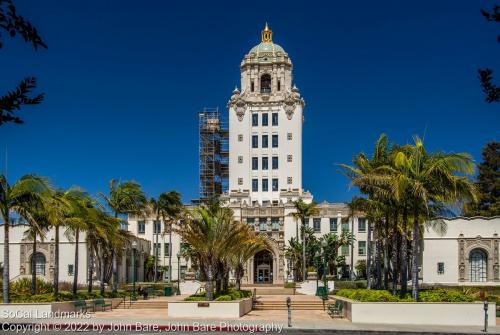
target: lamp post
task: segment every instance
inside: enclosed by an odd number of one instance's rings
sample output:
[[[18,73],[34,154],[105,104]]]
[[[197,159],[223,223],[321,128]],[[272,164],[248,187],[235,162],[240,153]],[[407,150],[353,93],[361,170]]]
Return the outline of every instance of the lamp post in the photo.
[[[321,255],[319,250],[317,250],[315,254],[316,266],[316,294],[318,297],[319,293],[319,267],[321,259]]]
[[[180,252],[177,253],[178,265],[178,277],[177,294],[179,295],[181,294],[180,287],[180,260],[181,256]]]
[[[132,258],[133,282],[133,297],[132,295],[133,300],[136,300],[136,279],[137,281],[136,274],[136,256],[137,242],[134,240],[132,243],[133,254]]]
[[[323,278],[325,290],[326,294],[328,294],[328,290],[327,271],[327,248],[328,244],[325,239],[321,242],[321,244],[323,251]]]

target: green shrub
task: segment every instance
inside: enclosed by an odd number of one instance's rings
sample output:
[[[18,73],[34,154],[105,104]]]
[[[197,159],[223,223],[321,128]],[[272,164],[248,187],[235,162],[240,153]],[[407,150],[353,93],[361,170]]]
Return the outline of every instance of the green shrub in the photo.
[[[367,285],[367,281],[365,280],[359,280],[355,281],[336,281],[334,282],[334,286],[335,290],[346,289],[366,289]]]
[[[424,291],[420,292],[420,301],[425,302],[471,302],[475,301],[475,297],[463,291],[458,290],[442,289],[435,289],[433,290]]]
[[[23,295],[31,295],[31,285],[32,283],[31,278],[19,278],[10,284],[10,291],[12,294]],[[53,292],[53,287],[52,283],[47,282],[37,277],[36,282],[37,290],[37,294],[44,294]]]
[[[216,301],[229,301],[233,300],[231,295],[221,295],[214,300]]]
[[[203,296],[204,297],[196,296],[189,296],[184,299],[184,301],[205,301],[205,297]]]
[[[396,302],[400,300],[397,296],[393,296],[389,291],[381,290],[354,289],[340,289],[336,294],[336,295],[348,298],[354,300],[365,302]]]

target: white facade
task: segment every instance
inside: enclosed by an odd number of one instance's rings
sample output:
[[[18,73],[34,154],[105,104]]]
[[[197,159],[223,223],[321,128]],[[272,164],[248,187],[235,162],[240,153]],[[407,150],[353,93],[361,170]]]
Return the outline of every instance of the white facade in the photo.
[[[433,284],[437,283],[455,285],[500,285],[499,269],[500,217],[486,218],[466,218],[458,217],[456,218],[443,220],[446,226],[446,231],[443,235],[432,229],[425,230],[422,257],[422,271],[421,275],[424,283]]]
[[[229,195],[249,204],[279,203],[285,196],[286,191],[302,192],[302,130],[304,102],[292,80],[292,63],[286,52],[278,45],[272,42],[272,31],[266,26],[262,33],[262,42],[250,50],[241,63],[241,93],[236,87],[228,103],[229,111]]]
[[[73,282],[75,271],[75,248],[78,247],[79,257],[78,272],[78,283],[81,285],[86,285],[88,281],[88,270],[90,262],[88,248],[85,239],[85,233],[80,233],[79,242],[77,246],[74,240],[70,240],[65,236],[63,228],[60,232],[59,253],[59,282]],[[25,238],[26,225],[16,225],[9,228],[9,260],[10,280],[13,281],[20,278],[31,278],[32,270],[33,242]],[[55,250],[55,239],[54,230],[50,229],[42,242],[38,236],[36,250],[37,260],[36,264],[37,277],[49,282],[53,281]],[[132,249],[125,250],[122,257],[118,259],[118,282],[123,283],[132,282],[133,278],[132,255]],[[136,239],[138,243],[136,253],[137,281],[144,281],[144,264],[146,259],[150,252],[149,242],[143,239]],[[4,251],[4,229],[3,224],[0,227],[0,259],[3,263]],[[94,262],[93,282],[97,285],[99,281],[98,268]]]

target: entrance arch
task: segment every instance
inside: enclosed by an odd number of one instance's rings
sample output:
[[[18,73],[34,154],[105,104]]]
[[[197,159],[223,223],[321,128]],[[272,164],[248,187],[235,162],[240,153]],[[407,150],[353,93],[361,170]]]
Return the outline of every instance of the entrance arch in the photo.
[[[259,284],[273,284],[273,254],[268,250],[263,250],[254,255],[254,267],[253,271],[254,275],[254,283]]]

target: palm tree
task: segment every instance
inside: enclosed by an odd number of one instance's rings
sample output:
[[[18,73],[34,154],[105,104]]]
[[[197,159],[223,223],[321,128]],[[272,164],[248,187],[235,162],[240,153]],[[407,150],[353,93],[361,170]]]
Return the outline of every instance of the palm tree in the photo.
[[[109,184],[109,194],[107,195],[100,193],[101,196],[108,207],[112,210],[114,217],[118,219],[119,215],[124,214],[130,214],[138,216],[144,215],[147,205],[147,199],[139,184],[133,181],[121,182],[112,178]],[[111,250],[112,258],[112,287],[113,293],[117,292],[118,283],[117,264],[117,259],[115,250]]]
[[[216,205],[201,206],[194,209],[189,217],[187,217],[184,223],[173,229],[174,232],[178,233],[185,242],[197,253],[200,263],[203,267],[206,279],[206,299],[209,301],[213,300],[214,294],[213,282],[216,275],[218,266],[234,249],[242,241],[241,237],[244,231],[244,225],[240,224],[235,224],[233,220],[233,213],[231,209],[220,206]]]
[[[173,224],[179,220],[183,212],[183,208],[181,199],[181,195],[176,191],[171,191],[160,194],[159,199],[159,206],[161,210],[161,214],[165,225],[165,231],[167,231],[169,235],[169,250],[168,254],[169,260],[169,281],[171,281],[172,275],[172,232]],[[178,279],[180,283],[180,278],[178,278]]]
[[[9,284],[10,280],[9,267],[10,263],[9,242],[10,214],[13,210],[29,222],[33,220],[32,213],[32,206],[34,202],[39,202],[50,193],[51,188],[46,179],[35,175],[25,175],[18,180],[12,185],[9,184],[3,173],[0,177],[0,211],[4,227],[4,250],[3,273],[3,303],[9,303]]]
[[[79,271],[79,253],[80,233],[88,230],[89,225],[88,223],[92,218],[91,214],[97,204],[95,200],[90,197],[87,192],[75,187],[71,189],[69,196],[72,213],[66,220],[66,225],[67,229],[66,234],[67,235],[75,238],[74,270],[74,274],[72,292],[75,296],[77,292]]]
[[[41,204],[39,202],[32,205],[32,220],[28,224],[28,229],[24,233],[25,239],[32,241],[31,271],[32,278],[31,289],[31,294],[33,295],[37,294],[37,282],[36,265],[37,241],[38,236],[43,243],[46,236],[49,226],[49,224],[44,216]]]
[[[465,175],[471,175],[474,171],[474,165],[469,154],[462,153],[454,154],[438,153],[430,154],[426,151],[422,140],[415,136],[414,145],[407,150],[401,150],[395,155],[394,170],[388,170],[394,173],[395,177],[403,181],[405,195],[409,197],[413,217],[412,232],[412,297],[417,301],[419,296],[418,270],[419,266],[419,249],[421,241],[420,228],[421,224],[433,217],[433,205],[448,204],[464,199],[477,201],[477,191],[474,185]]]
[[[295,213],[293,213],[293,217],[297,220],[300,220],[302,224],[302,241],[303,245],[302,250],[302,266],[303,280],[307,279],[306,278],[306,239],[305,228],[307,224],[306,220],[310,217],[318,214],[319,212],[317,205],[314,201],[308,204],[301,199],[294,202],[295,209]]]
[[[362,201],[365,200],[359,197],[355,196],[351,199],[351,200],[347,205],[349,209],[349,217],[351,221],[351,233],[354,234],[354,223],[356,215],[358,211],[361,207]],[[350,276],[351,280],[355,280],[354,271],[354,243],[350,243],[351,248],[350,261]]]

